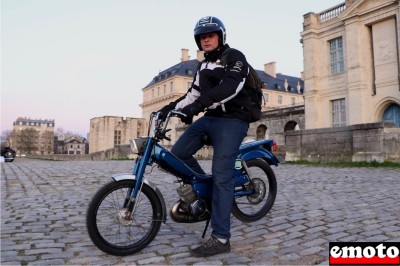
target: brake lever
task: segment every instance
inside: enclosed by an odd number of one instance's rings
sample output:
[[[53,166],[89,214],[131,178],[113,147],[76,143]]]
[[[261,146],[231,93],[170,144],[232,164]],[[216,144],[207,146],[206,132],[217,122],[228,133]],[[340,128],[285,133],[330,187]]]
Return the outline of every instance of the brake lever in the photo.
[[[187,117],[187,115],[179,110],[182,110],[180,109],[176,110],[171,110],[170,112],[173,116],[178,117],[180,116]]]
[[[167,140],[167,141],[171,141],[171,139],[165,135],[165,134],[171,130],[172,129],[168,129],[164,131],[163,134],[163,138]]]
[[[181,116],[186,117],[187,115],[183,113],[178,110],[170,110],[168,114],[165,120],[165,121],[158,119],[159,113],[156,113],[156,123],[158,126],[158,123],[165,123],[165,125],[163,129],[157,130],[156,134],[158,139],[165,139],[169,141],[171,141],[171,139],[165,135],[165,134],[173,129],[166,129],[165,127],[168,123],[170,118],[173,117],[177,117]]]
[[[167,132],[171,131],[171,129],[168,129],[164,130],[157,132],[157,138],[161,139],[165,139],[169,141],[170,141],[172,140],[168,137],[166,135]]]

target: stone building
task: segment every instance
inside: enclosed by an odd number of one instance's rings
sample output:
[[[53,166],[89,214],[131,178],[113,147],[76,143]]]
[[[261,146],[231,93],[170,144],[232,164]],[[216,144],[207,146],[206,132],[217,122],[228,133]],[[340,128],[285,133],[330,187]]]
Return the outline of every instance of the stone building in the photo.
[[[67,154],[71,155],[78,154],[87,154],[88,152],[88,142],[86,138],[75,136],[64,137],[60,136],[62,137],[56,137],[55,140],[55,149],[54,149],[56,154]]]
[[[144,135],[144,132],[147,128],[145,119],[137,118],[126,118],[115,116],[104,116],[90,119],[89,144],[89,153],[93,153],[106,150],[115,148],[122,145],[129,145],[129,140],[136,137]]]
[[[188,49],[182,49],[181,62],[167,69],[160,72],[146,87],[142,89],[143,93],[143,101],[141,105],[142,109],[142,117],[148,120],[150,113],[156,111],[185,94],[190,87],[199,62],[204,59],[203,52],[197,50],[197,59],[190,60]],[[256,70],[257,73],[264,85],[263,89],[264,101],[263,111],[279,108],[300,105],[304,104],[303,94],[304,88],[304,84],[301,78],[281,74],[276,72],[276,62],[272,62],[264,65],[264,70]],[[174,118],[170,123],[171,132],[169,132],[170,142],[165,140],[163,145],[173,145],[186,127],[178,118]],[[256,133],[254,133],[250,138],[257,138]]]
[[[256,70],[264,84],[263,93],[266,101],[261,120],[251,124],[248,133],[248,138],[273,138],[288,151],[290,160],[298,160],[333,161],[337,160],[352,161],[400,161],[400,54],[400,7],[399,0],[347,0],[343,3],[318,13],[311,12],[304,15],[303,30],[301,34],[301,42],[303,46],[303,55],[304,71],[301,78],[286,76],[276,72],[276,62],[265,64],[263,70]],[[187,49],[182,49],[181,62],[161,72],[143,89],[142,118],[147,122],[150,113],[157,110],[186,93],[191,84],[197,65],[203,58],[202,52],[197,51],[197,58],[191,61]],[[172,130],[169,134],[171,142],[164,141],[164,145],[172,145],[187,127],[176,118],[171,125]],[[210,152],[201,155],[206,158]],[[112,126],[107,130],[114,130]]]
[[[42,155],[53,154],[54,132],[55,122],[54,120],[40,119],[34,119],[23,117],[19,117],[13,124],[13,131],[11,137],[11,146],[17,150],[17,154],[37,154]]]
[[[305,130],[286,132],[286,160],[329,161],[383,161],[400,162],[400,77],[399,73],[400,57],[399,53],[400,47],[400,0],[346,0],[345,2],[319,13],[309,13],[304,15],[302,38],[304,57],[305,107]]]
[[[150,83],[142,89],[143,95],[143,99],[140,105],[142,109],[142,118],[147,120],[148,122],[150,113],[161,109],[162,107],[184,95],[190,87],[192,83],[193,77],[196,71],[199,60],[203,60],[202,53],[198,53],[198,58],[190,61],[189,50],[187,49],[181,49],[181,62],[167,69],[162,71],[150,81]],[[167,134],[171,141],[162,140],[164,145],[171,145],[176,142],[178,136],[176,133],[175,126],[181,123],[178,118],[172,118],[169,125],[172,130]]]
[[[399,69],[400,59],[399,54],[400,44],[399,40],[400,32],[400,9],[398,0],[346,0],[345,2],[319,13],[309,13],[304,15],[302,38],[304,58],[305,107],[306,129],[326,128],[378,122],[390,122],[400,128],[400,110]]]
[[[263,90],[264,102],[263,111],[280,108],[291,107],[305,104],[303,95],[304,89],[304,83],[302,79],[298,77],[289,76],[276,72],[276,62],[271,62],[264,65],[264,70],[256,70],[257,73],[264,85]]]

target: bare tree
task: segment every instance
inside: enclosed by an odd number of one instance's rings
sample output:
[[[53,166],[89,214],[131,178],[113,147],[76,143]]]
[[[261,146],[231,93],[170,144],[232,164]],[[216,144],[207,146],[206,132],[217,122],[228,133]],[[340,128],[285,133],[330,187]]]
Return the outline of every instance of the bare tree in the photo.
[[[12,131],[10,130],[6,130],[1,133],[1,146],[5,146],[12,147]]]
[[[50,154],[54,153],[54,133],[49,131],[47,131],[42,133],[42,143],[41,148],[44,154],[45,153]]]
[[[32,152],[39,150],[38,149],[39,132],[38,131],[32,128],[28,128],[20,131],[19,132],[15,131],[13,133],[13,138],[17,140],[16,146],[20,153],[25,152],[30,155]]]
[[[54,133],[55,136],[59,137],[65,135],[65,130],[62,128],[58,127]]]
[[[64,139],[73,137],[77,137],[81,138],[82,137],[81,135],[77,133],[73,133],[72,131],[67,131],[62,128],[57,128],[55,132],[54,131],[54,136],[55,136],[59,139]]]

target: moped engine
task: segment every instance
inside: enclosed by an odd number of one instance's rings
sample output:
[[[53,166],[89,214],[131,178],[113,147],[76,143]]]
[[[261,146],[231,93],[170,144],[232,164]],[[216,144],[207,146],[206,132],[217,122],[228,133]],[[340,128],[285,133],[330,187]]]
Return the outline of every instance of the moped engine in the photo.
[[[202,199],[198,199],[192,189],[192,185],[185,184],[180,186],[177,190],[180,199],[171,209],[170,213],[171,217],[175,222],[184,223],[190,223],[202,221],[209,219],[209,214],[207,208],[206,202]]]

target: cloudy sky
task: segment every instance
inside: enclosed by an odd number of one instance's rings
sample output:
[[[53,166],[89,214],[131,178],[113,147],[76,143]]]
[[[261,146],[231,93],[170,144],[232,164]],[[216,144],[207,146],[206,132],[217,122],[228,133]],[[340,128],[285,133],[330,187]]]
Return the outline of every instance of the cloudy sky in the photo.
[[[13,121],[20,117],[54,119],[57,128],[82,134],[88,132],[91,118],[108,115],[128,117],[141,117],[142,90],[160,71],[180,62],[182,48],[187,48],[192,59],[196,58],[196,47],[193,37],[193,29],[197,20],[204,16],[212,15],[222,19],[227,30],[227,40],[231,47],[241,50],[256,69],[263,69],[264,64],[273,61],[277,61],[277,72],[298,77],[303,69],[302,47],[299,41],[302,29],[303,15],[310,12],[318,13],[345,1],[343,0],[254,0],[250,1],[212,0],[195,1],[189,0],[24,0],[1,0],[1,131],[11,130]]]

